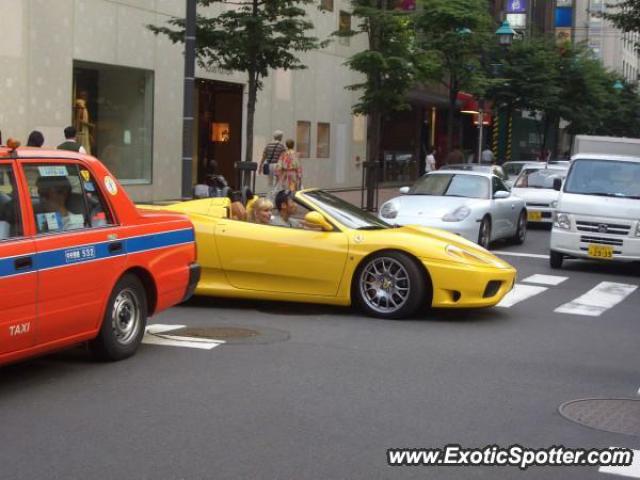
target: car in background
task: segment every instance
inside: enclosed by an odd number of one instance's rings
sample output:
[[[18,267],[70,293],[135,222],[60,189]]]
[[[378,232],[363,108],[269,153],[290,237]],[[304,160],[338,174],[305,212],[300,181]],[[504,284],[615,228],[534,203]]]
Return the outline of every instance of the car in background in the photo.
[[[568,169],[557,165],[547,166],[544,163],[540,166],[533,166],[529,165],[523,168],[520,174],[516,180],[512,189],[512,193],[525,200],[527,208],[527,220],[531,223],[541,223],[550,225],[553,221],[553,217],[557,204],[559,192],[554,189],[554,185],[557,179],[564,181],[568,173]]]
[[[527,223],[527,212],[524,200],[512,194],[501,179],[495,174],[488,172],[453,170],[439,170],[427,174],[418,179],[411,187],[404,187],[399,190],[404,195],[391,199],[382,205],[379,216],[383,220],[401,225],[416,225],[439,228],[461,236],[487,249],[493,240],[510,239],[519,244],[525,242]]]
[[[461,164],[456,164],[444,165],[438,169],[441,170],[455,170],[474,171],[479,172],[490,173],[495,175],[505,182],[508,178],[504,171],[502,167],[498,165],[492,165],[472,163],[463,163]]]
[[[505,183],[512,189],[513,184],[520,173],[525,166],[532,166],[539,165],[539,162],[531,161],[509,161],[501,165],[502,168],[506,176]]]
[[[578,258],[615,261],[640,261],[640,157],[622,156],[602,154],[579,154],[573,157],[568,175],[562,186],[558,180],[554,185],[560,192],[550,240],[550,267],[561,268],[565,258]]]
[[[389,223],[327,192],[315,188],[295,192],[296,216],[306,228],[291,228],[270,224],[260,224],[229,218],[229,199],[217,198],[183,202],[168,206],[144,207],[186,213],[195,225],[202,276],[196,290],[196,295],[242,299],[254,299],[359,306],[369,315],[382,318],[406,318],[424,307],[452,308],[489,307],[495,305],[513,288],[516,272],[512,266],[471,242],[443,231],[415,226],[402,227]]]
[[[21,148],[14,144],[0,149],[0,365],[47,353],[87,341],[91,350],[99,359],[116,360],[127,358],[135,353],[144,335],[147,318],[187,299],[194,291],[201,270],[197,264],[194,227],[186,216],[173,213],[143,212],[137,209],[122,187],[102,164],[91,156],[60,150]]]

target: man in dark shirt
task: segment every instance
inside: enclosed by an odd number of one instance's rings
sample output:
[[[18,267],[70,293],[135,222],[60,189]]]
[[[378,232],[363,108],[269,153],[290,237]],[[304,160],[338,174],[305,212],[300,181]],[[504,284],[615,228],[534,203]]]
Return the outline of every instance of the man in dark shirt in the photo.
[[[286,151],[286,147],[283,145],[282,140],[284,135],[282,131],[276,130],[273,135],[274,141],[268,143],[264,149],[258,171],[269,176],[269,186],[273,187],[275,184],[275,167],[281,154]]]
[[[59,145],[58,145],[57,149],[64,150],[73,151],[81,153],[86,153],[86,151],[82,145],[76,140],[76,130],[73,126],[69,126],[64,129],[65,141]]]

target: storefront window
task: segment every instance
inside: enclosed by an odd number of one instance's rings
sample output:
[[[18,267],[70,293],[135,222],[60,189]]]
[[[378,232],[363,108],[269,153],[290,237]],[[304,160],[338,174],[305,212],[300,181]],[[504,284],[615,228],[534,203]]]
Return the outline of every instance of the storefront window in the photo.
[[[152,172],[153,108],[153,72],[140,69],[84,62],[74,62],[73,76],[74,83],[72,113],[73,123],[78,133],[78,140],[87,151],[101,160],[122,183],[151,183]]]
[[[317,123],[317,151],[316,158],[330,158],[330,123]]]
[[[296,138],[296,150],[298,154],[301,158],[310,158],[310,145],[311,127],[311,123],[307,121],[297,121]]]

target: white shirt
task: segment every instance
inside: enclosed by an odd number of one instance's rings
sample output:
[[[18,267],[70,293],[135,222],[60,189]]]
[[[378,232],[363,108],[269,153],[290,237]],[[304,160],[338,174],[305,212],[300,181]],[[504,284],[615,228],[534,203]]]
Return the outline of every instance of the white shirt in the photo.
[[[481,155],[481,159],[483,163],[492,163],[494,158],[493,152],[489,149],[485,149],[482,153]]]
[[[426,157],[425,169],[425,173],[428,172],[436,170],[436,160],[434,155],[430,153]]]

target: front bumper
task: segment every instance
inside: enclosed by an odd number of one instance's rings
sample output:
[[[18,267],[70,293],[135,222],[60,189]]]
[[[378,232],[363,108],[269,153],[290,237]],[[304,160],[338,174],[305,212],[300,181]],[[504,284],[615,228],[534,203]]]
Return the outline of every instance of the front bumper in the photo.
[[[201,276],[201,268],[198,263],[193,263],[189,265],[189,278],[187,288],[184,296],[182,302],[186,301],[193,296],[194,293]]]
[[[609,260],[628,261],[636,261],[640,260],[640,238],[631,236],[609,235],[608,234],[577,232],[560,229],[554,227],[551,232],[550,247],[551,250],[576,258],[590,258],[588,251],[589,245],[604,245],[613,247],[613,257]],[[602,258],[592,258],[597,260]]]
[[[511,291],[515,283],[517,273],[515,268],[498,268],[487,266],[466,265],[462,263],[436,261],[423,259],[423,264],[430,274],[433,288],[433,297],[432,306],[436,308],[469,308],[490,307],[499,303],[506,294]]]

